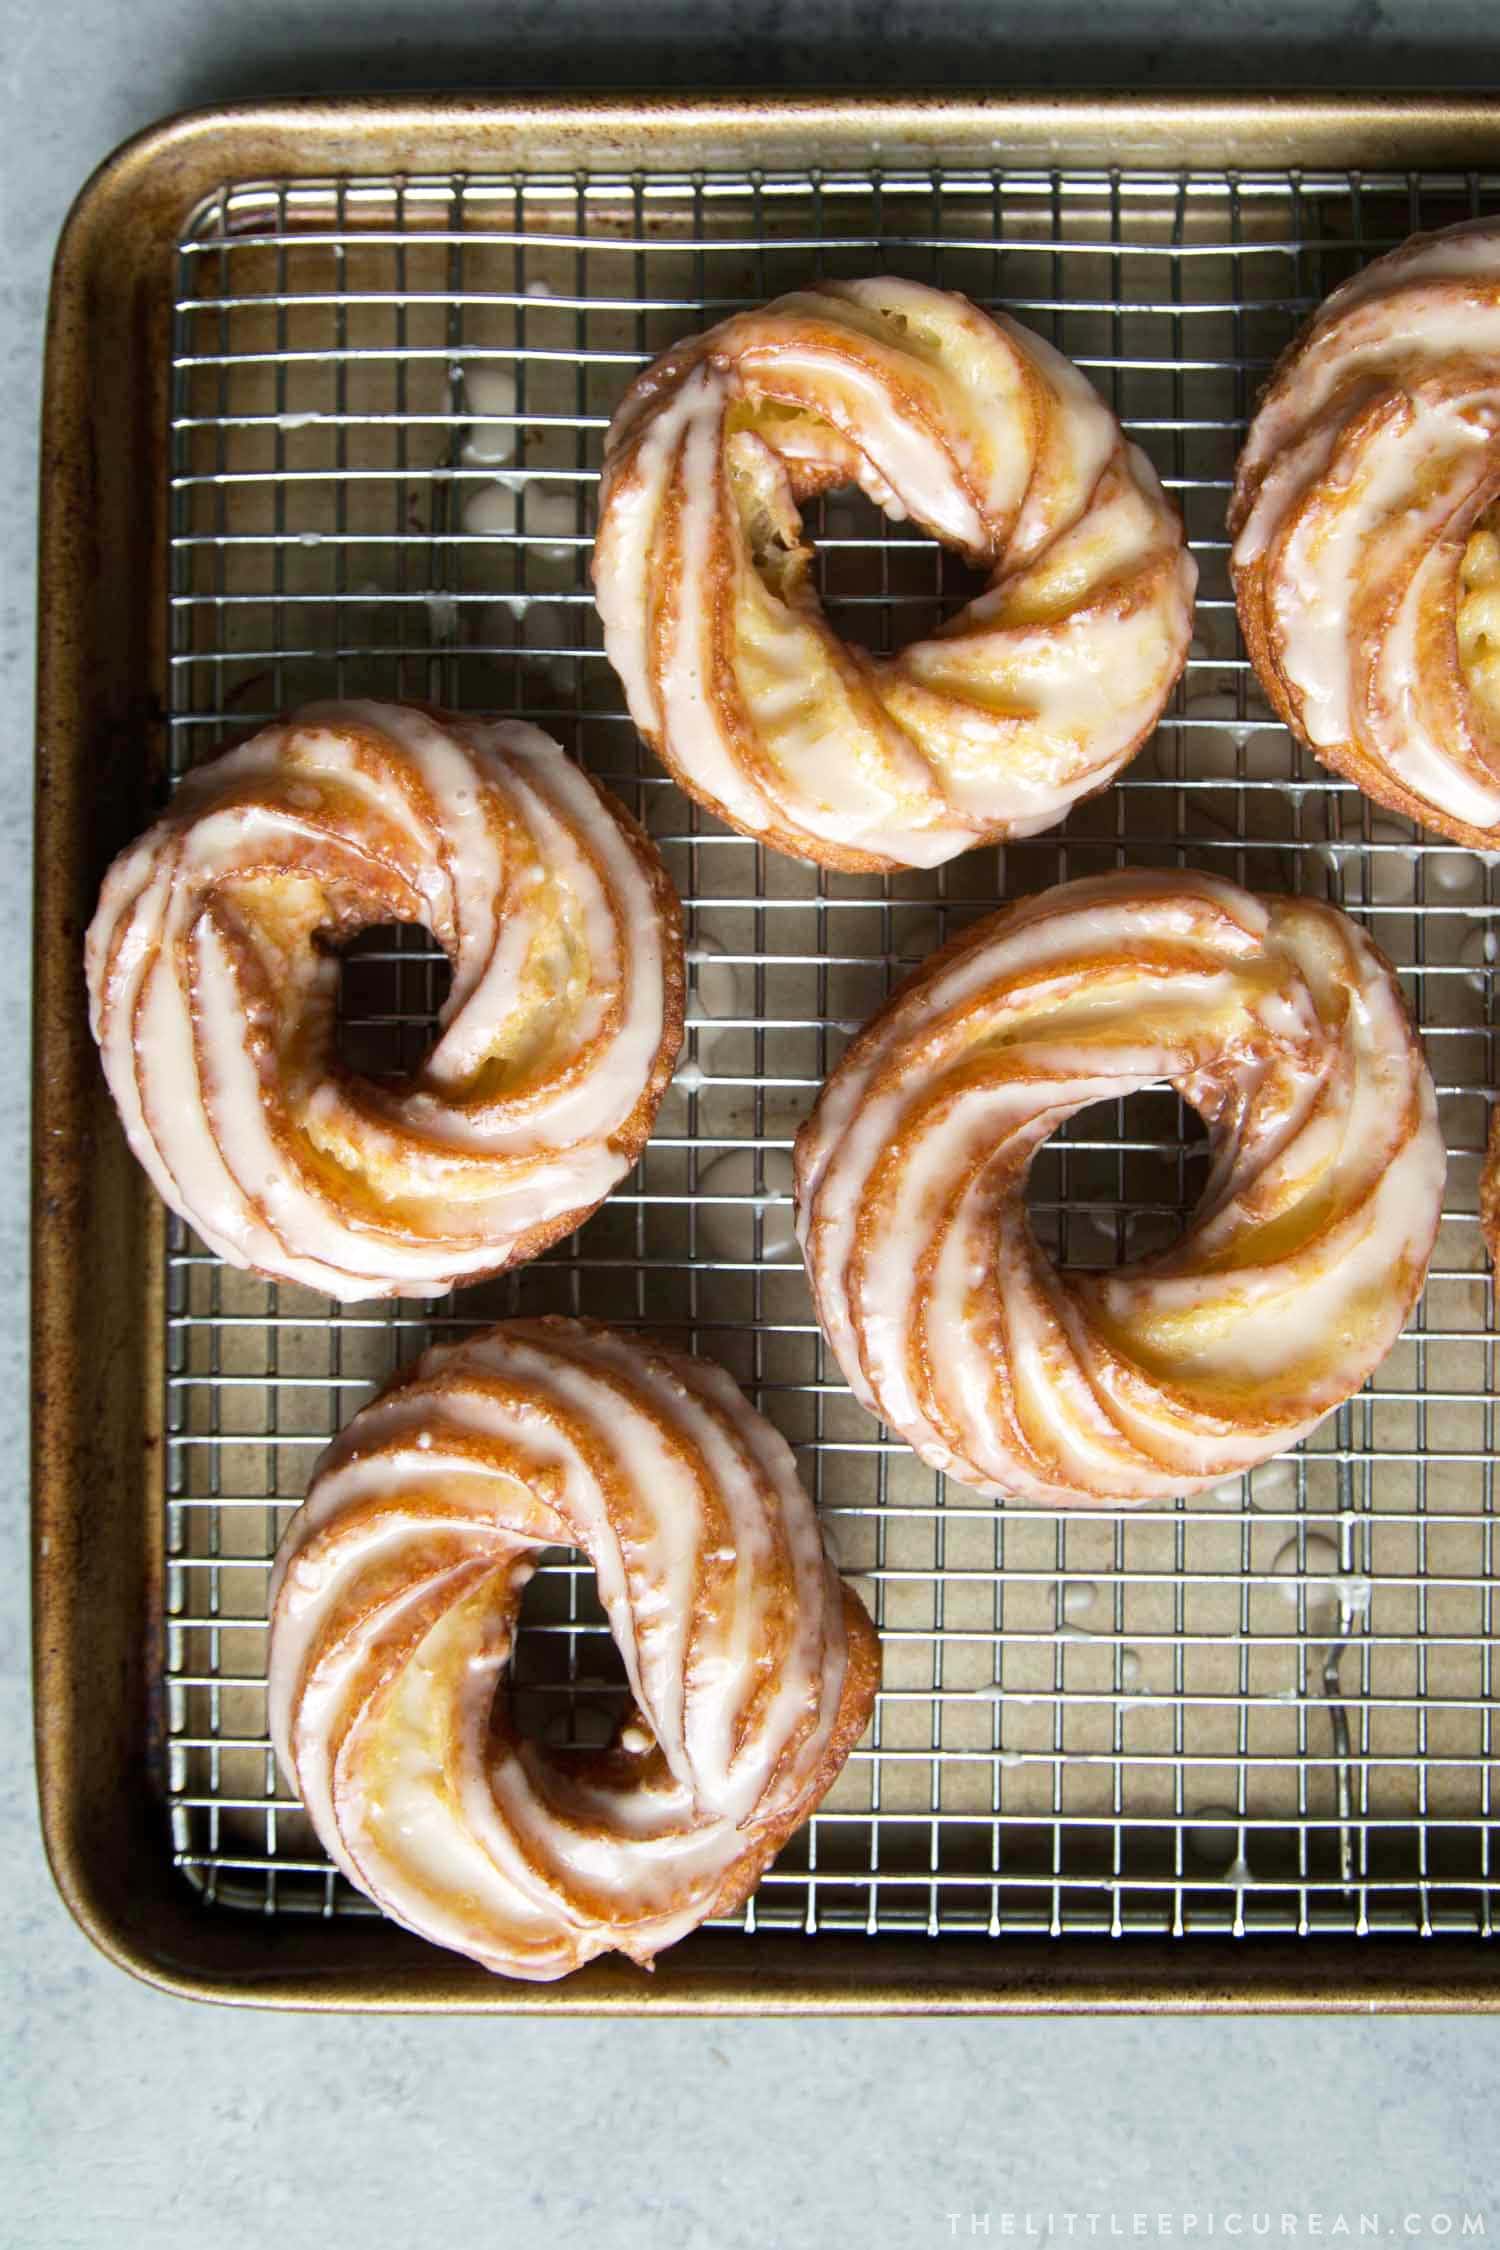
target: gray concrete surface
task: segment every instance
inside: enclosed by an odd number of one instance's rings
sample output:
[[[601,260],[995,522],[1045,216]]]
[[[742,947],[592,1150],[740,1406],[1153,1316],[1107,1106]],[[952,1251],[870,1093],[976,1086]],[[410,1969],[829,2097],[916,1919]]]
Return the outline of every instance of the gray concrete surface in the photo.
[[[96,159],[134,128],[179,105],[268,92],[434,84],[1140,86],[1472,87],[1500,77],[1494,0],[1201,1],[1190,11],[1148,0],[922,5],[916,0],[622,0],[521,0],[512,8],[270,0],[5,0],[0,4],[2,488],[0,647],[9,724],[0,738],[0,1179],[0,1460],[7,1464],[0,1530],[0,2243],[35,2250],[384,2244],[491,2243],[605,2250],[939,2244],[1052,2225],[1057,2239],[1132,2235],[1136,2212],[1219,2224],[1265,2211],[1357,2235],[1365,2213],[1410,2239],[1459,2239],[1465,2210],[1500,2231],[1494,2104],[1500,2024],[1454,2022],[561,2024],[274,2019],[187,2007],[135,1986],[92,1954],[52,1894],[36,1838],[30,1770],[24,1548],[26,1051],[35,418],[48,257],[69,196]]]

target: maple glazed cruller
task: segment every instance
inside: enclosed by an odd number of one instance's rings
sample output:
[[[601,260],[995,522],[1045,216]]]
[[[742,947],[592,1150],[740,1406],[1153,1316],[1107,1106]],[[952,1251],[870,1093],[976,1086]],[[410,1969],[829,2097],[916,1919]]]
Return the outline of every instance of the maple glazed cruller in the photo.
[[[1421,1288],[1440,1216],[1446,1164],[1432,1082],[1391,968],[1350,918],[1314,900],[1256,897],[1225,882],[1179,870],[1123,872],[1064,885],[985,919],[929,961],[869,1024],[833,1072],[797,1142],[797,1219],[820,1320],[855,1394],[933,1466],[984,1492],[1046,1503],[1111,1505],[1193,1493],[1289,1447],[1360,1385],[1394,1343]],[[1024,1184],[1034,1152],[1074,1112],[1165,1080],[1206,1119],[1214,1155],[1208,1184],[1182,1239],[1166,1252],[1108,1272],[1058,1271],[1028,1223]]]
[[[643,1964],[709,1917],[736,1911],[788,1836],[818,1806],[868,1721],[879,1679],[879,1640],[859,1600],[841,1585],[788,1446],[718,1366],[577,1320],[512,1321],[428,1354],[357,1415],[329,1449],[281,1543],[271,1587],[270,1726],[281,1763],[336,1864],[393,1919],[499,1973],[551,1980],[612,1949]],[[604,1750],[544,1747],[517,1734],[504,1684],[525,1583],[542,1548],[575,1545],[590,1559],[633,1702]]]
[[[656,852],[629,814],[536,729],[385,703],[312,705],[187,776],[160,821],[117,859],[106,877],[85,950],[93,1029],[128,1139],[161,1195],[222,1259],[347,1300],[435,1293],[534,1256],[585,1218],[638,1157],[679,1049],[684,998],[679,906]],[[422,923],[447,953],[454,972],[434,1047],[412,1077],[389,1085],[355,1076],[335,1050],[339,965],[331,946],[372,925]]]
[[[1230,516],[1233,572],[1242,627],[1255,668],[1276,710],[1315,754],[1378,802],[1475,848],[1500,848],[1500,223],[1490,218],[1419,238],[1377,261],[1333,294],[1284,356],[1258,408],[1240,460]]]
[[[683,788],[732,826],[790,853],[850,871],[936,865],[981,842],[1052,827],[1076,800],[1105,786],[1153,728],[1187,657],[1196,577],[1177,511],[1086,377],[1039,336],[956,295],[895,278],[821,283],[730,319],[661,357],[627,392],[608,433],[593,574],[606,645],[637,725]],[[879,658],[839,640],[818,601],[798,503],[828,489],[856,484],[892,518],[910,518],[987,575],[984,590],[935,634]]]

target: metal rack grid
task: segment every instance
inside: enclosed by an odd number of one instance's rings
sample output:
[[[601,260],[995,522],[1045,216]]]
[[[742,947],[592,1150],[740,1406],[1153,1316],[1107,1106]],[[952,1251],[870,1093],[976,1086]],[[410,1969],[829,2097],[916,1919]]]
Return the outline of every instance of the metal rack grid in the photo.
[[[1493,1301],[1474,1210],[1494,1057],[1494,865],[1384,816],[1298,751],[1261,702],[1234,627],[1222,513],[1254,391],[1302,315],[1340,278],[1417,227],[1500,207],[1500,178],[989,173],[322,180],[226,184],[181,240],[173,360],[171,740],[176,773],[234,732],[316,693],[406,694],[534,718],[609,781],[655,833],[689,908],[693,988],[684,1060],[643,1163],[580,1235],[522,1273],[436,1305],[344,1308],[222,1268],[174,1225],[168,1267],[168,1785],[175,1856],[212,1902],[273,1912],[367,1911],[327,1865],[277,1772],[263,1732],[267,1562],[321,1445],[389,1370],[428,1340],[512,1311],[577,1310],[675,1335],[722,1359],[793,1441],[832,1537],[882,1627],[887,1674],[874,1725],[835,1790],[744,1912],[746,1926],[947,1932],[1489,1932],[1492,1925]],[[999,898],[1129,860],[1211,867],[1255,887],[1309,890],[1352,907],[1397,962],[1427,1040],[1452,1156],[1448,1216],[1414,1327],[1366,1388],[1295,1454],[1194,1503],[1081,1517],[985,1503],[927,1471],[854,1405],[817,1334],[789,1230],[792,1131],[848,1035],[908,965]],[[680,797],[638,745],[604,655],[586,577],[594,482],[607,417],[631,373],[679,335],[808,277],[885,268],[959,288],[1040,328],[1089,371],[1179,496],[1203,574],[1192,662],[1170,715],[1122,781],[1048,837],[893,880],[824,875],[727,834]],[[1165,1093],[1087,1112],[1037,1162],[1034,1222],[1064,1260],[1104,1264],[1170,1240],[1201,1178],[1195,1122]],[[930,542],[837,494],[810,510],[826,599],[849,634],[890,646],[963,598],[963,573]],[[616,1694],[609,1640],[578,1559],[559,1555],[534,1583],[515,1668],[537,1726],[586,1739]],[[346,1051],[368,1068],[412,1063],[424,1043],[442,973],[418,932],[367,939],[343,982]]]

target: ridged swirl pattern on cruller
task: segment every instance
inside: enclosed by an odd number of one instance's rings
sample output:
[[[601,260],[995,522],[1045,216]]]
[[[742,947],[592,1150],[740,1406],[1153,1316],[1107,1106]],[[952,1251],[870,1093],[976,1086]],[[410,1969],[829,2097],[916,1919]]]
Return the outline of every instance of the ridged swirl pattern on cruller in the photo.
[[[878,1014],[835,1069],[797,1143],[798,1222],[821,1322],[853,1390],[927,1461],[982,1491],[1059,1504],[1138,1502],[1197,1490],[1291,1445],[1362,1382],[1392,1346],[1421,1287],[1439,1219],[1446,1166],[1432,1082],[1391,969],[1351,919],[1318,902],[1257,896],[1196,873],[1130,871],[1066,885],[987,918],[934,958]],[[1206,1191],[1180,1243],[1161,1255],[1108,1272],[1058,1271],[1028,1222],[1024,1187],[1034,1152],[1075,1111],[1164,1081],[1207,1120],[1214,1158]]]
[[[829,866],[858,870],[937,865],[983,840],[1041,831],[1111,779],[1155,724],[1187,656],[1196,576],[1176,509],[1084,375],[1040,337],[953,294],[889,278],[821,284],[732,319],[669,352],[633,384],[608,436],[593,577],[608,650],[639,728],[684,788],[740,831]],[[985,589],[934,635],[880,658],[842,642],[829,626],[814,586],[798,503],[839,485],[857,485],[893,519],[911,518],[986,574]]]
[[[1500,505],[1500,219],[1416,238],[1335,291],[1283,358],[1258,409],[1239,466],[1230,517],[1234,576],[1242,625],[1258,673],[1276,709],[1320,758],[1355,781],[1367,795],[1459,841],[1481,848],[1500,847],[1500,553],[1494,512]]]
[[[870,1715],[879,1675],[879,1643],[863,1607],[840,1583],[787,1445],[719,1367],[575,1320],[514,1321],[428,1354],[352,1420],[327,1452],[279,1550],[271,1591],[270,1720],[277,1751],[327,1849],[350,1879],[400,1922],[507,1975],[550,1980],[613,1947],[643,1964],[709,1916],[736,1910],[783,1842],[829,1789]],[[586,1553],[635,1705],[605,1750],[549,1749],[517,1735],[502,1692],[523,1590],[540,1550],[559,1542]]]
[[[313,705],[186,777],[164,818],[113,863],[87,938],[93,1031],[131,1145],[163,1197],[221,1258],[346,1299],[429,1294],[533,1256],[580,1221],[627,1171],[644,1144],[679,1048],[684,1000],[679,906],[655,850],[628,814],[536,729],[387,704]],[[346,1069],[336,1053],[337,943],[388,921],[426,925],[454,971],[433,1051],[406,1081],[377,1084]]]

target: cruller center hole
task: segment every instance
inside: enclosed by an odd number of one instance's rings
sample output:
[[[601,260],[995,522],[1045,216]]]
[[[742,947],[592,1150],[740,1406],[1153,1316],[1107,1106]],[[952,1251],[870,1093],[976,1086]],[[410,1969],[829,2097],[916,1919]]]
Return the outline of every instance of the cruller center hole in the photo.
[[[1103,1269],[1134,1262],[1165,1250],[1179,1239],[1204,1189],[1211,1151],[1206,1127],[1196,1111],[1167,1086],[1142,1089],[1119,1100],[1092,1104],[1075,1114],[1036,1154],[1027,1182],[1027,1209],[1039,1241],[1060,1266]]]
[[[814,578],[830,625],[843,641],[877,654],[890,654],[930,634],[977,596],[986,579],[917,525],[892,521],[858,488],[850,485],[805,502],[802,511],[806,535],[815,546]]]
[[[577,1549],[547,1549],[524,1593],[509,1672],[510,1716],[517,1733],[548,1748],[569,1747],[595,1749],[605,1747],[632,1704],[622,1657],[610,1632],[588,1557]]]
[[[437,1038],[437,1019],[453,981],[450,962],[429,931],[420,924],[392,923],[368,928],[339,950],[340,977],[337,1012],[337,1049],[344,1066],[360,1076],[378,1081],[406,1078],[419,1068]]]

